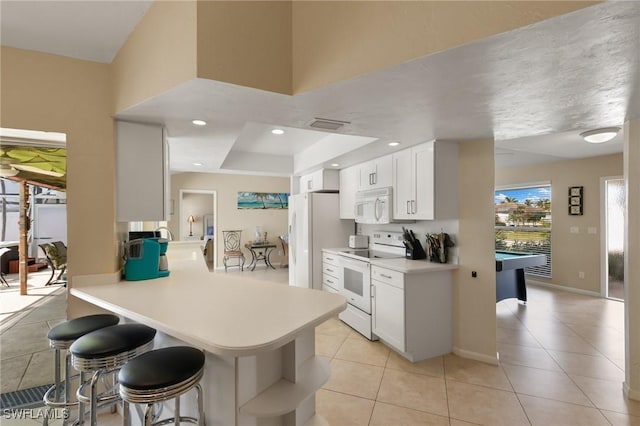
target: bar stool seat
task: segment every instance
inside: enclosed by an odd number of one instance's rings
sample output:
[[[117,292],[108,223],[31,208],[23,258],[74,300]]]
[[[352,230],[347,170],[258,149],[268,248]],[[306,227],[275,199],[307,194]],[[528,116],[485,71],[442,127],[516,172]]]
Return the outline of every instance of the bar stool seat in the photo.
[[[49,331],[47,336],[52,347],[62,347],[66,348],[70,347],[73,342],[87,333],[109,326],[117,325],[119,321],[119,317],[111,314],[97,314],[76,318],[62,323],[54,327]]]
[[[124,404],[124,424],[129,425],[129,403],[148,404],[145,413],[145,426],[151,425],[153,414],[153,404],[169,400],[175,398],[175,413],[173,418],[157,421],[152,424],[161,424],[187,422],[204,425],[204,413],[201,388],[199,384],[204,372],[205,357],[203,352],[195,348],[184,346],[175,346],[156,350],[145,353],[128,362],[118,373],[119,392]],[[198,418],[180,416],[180,396],[194,388],[197,390],[198,406]]]
[[[110,314],[96,314],[77,318],[69,320],[57,325],[50,330],[47,335],[50,345],[55,350],[54,359],[55,382],[47,391],[43,397],[43,401],[46,406],[50,408],[69,408],[78,404],[77,401],[71,401],[71,387],[70,383],[74,376],[70,374],[71,369],[70,354],[68,350],[65,357],[65,362],[64,381],[61,380],[60,363],[60,351],[68,349],[74,341],[86,334],[102,328],[118,324],[119,320],[118,316]],[[61,399],[62,393],[61,392],[64,388],[64,399]],[[67,419],[64,419],[63,424],[66,424]],[[49,422],[47,418],[45,424]]]
[[[117,390],[116,372],[128,361],[152,349],[156,330],[141,324],[125,324],[106,327],[86,334],[75,341],[70,348],[73,366],[81,372],[81,383],[77,392],[77,398],[80,403],[79,416],[80,424],[83,424],[84,413],[83,404],[90,403],[91,426],[97,425],[97,409],[103,406],[114,404],[120,400]],[[98,379],[108,375],[113,375],[113,387],[98,395],[97,389]],[[86,386],[90,386],[89,396],[84,395]],[[91,380],[85,380],[87,372],[92,374]]]

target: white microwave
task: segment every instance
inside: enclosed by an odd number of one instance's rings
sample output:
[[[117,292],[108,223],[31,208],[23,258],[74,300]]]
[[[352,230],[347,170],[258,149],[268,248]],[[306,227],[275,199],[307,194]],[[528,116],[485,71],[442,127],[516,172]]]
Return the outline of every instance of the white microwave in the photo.
[[[392,187],[382,188],[363,191],[357,191],[355,199],[355,222],[369,224],[387,224],[391,222],[392,212]]]

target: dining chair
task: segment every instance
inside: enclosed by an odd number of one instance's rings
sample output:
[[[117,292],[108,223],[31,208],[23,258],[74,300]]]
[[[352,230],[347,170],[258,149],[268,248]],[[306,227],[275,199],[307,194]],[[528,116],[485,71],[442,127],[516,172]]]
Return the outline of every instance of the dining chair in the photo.
[[[241,230],[223,230],[223,241],[224,245],[223,262],[226,272],[228,266],[238,266],[242,272],[245,262],[245,258],[241,248]],[[236,258],[238,261],[238,265],[227,265],[228,259]]]

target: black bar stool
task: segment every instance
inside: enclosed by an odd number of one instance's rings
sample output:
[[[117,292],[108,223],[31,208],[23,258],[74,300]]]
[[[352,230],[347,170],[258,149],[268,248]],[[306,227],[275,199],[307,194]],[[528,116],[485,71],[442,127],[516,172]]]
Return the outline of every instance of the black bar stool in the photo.
[[[84,425],[84,405],[89,402],[91,426],[97,426],[97,409],[117,403],[120,399],[117,390],[117,378],[116,374],[127,361],[152,349],[156,330],[141,324],[126,324],[111,326],[94,331],[81,337],[70,346],[73,367],[80,372],[80,385],[77,391],[77,398],[79,403],[78,424]],[[112,386],[98,395],[97,387],[98,381],[102,378],[104,383],[109,376],[113,379]],[[89,397],[84,393],[87,386],[89,387]],[[91,378],[87,381],[87,374],[92,374]]]
[[[146,404],[144,426],[162,425],[172,423],[187,422],[205,426],[202,390],[199,383],[203,375],[204,369],[205,357],[203,352],[195,348],[183,346],[176,346],[150,351],[128,362],[118,373],[119,392],[123,402],[123,426],[130,426],[130,414],[129,403]],[[198,410],[198,418],[184,416],[180,416],[180,396],[187,392],[196,387]],[[175,398],[175,408],[174,417],[153,422],[153,404],[163,402]]]
[[[50,408],[65,408],[69,409],[78,403],[71,400],[71,381],[75,376],[71,376],[71,355],[68,350],[74,341],[86,334],[102,328],[118,324],[119,320],[117,316],[109,314],[99,314],[76,318],[57,325],[49,331],[47,336],[49,340],[50,347],[54,349],[54,360],[55,364],[54,368],[55,380],[53,386],[50,387],[43,397],[43,401],[46,406]],[[64,372],[64,381],[61,380],[61,351],[66,350]],[[46,415],[44,424],[48,424],[48,419]],[[63,421],[63,425],[67,424],[66,417]]]

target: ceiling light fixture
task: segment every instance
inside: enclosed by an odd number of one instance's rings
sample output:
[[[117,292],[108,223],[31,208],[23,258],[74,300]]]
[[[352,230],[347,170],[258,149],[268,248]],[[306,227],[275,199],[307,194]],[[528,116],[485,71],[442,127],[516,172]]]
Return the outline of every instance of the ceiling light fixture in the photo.
[[[199,126],[204,126],[208,123],[206,121],[198,119],[194,119],[193,121],[192,119],[192,124]]]
[[[390,142],[389,141],[388,146],[390,146],[394,147],[400,145],[400,142],[394,141],[395,142]]]
[[[341,165],[338,163],[333,163],[332,162],[331,167],[338,167]]]
[[[605,128],[596,129],[592,130],[581,133],[580,136],[583,137],[586,142],[593,143],[603,143],[613,139],[616,136],[620,129],[619,127],[609,127]]]
[[[281,135],[285,133],[284,130],[280,129],[273,129],[271,132],[276,135]]]
[[[193,163],[194,166],[201,166],[204,164],[197,162]]]

